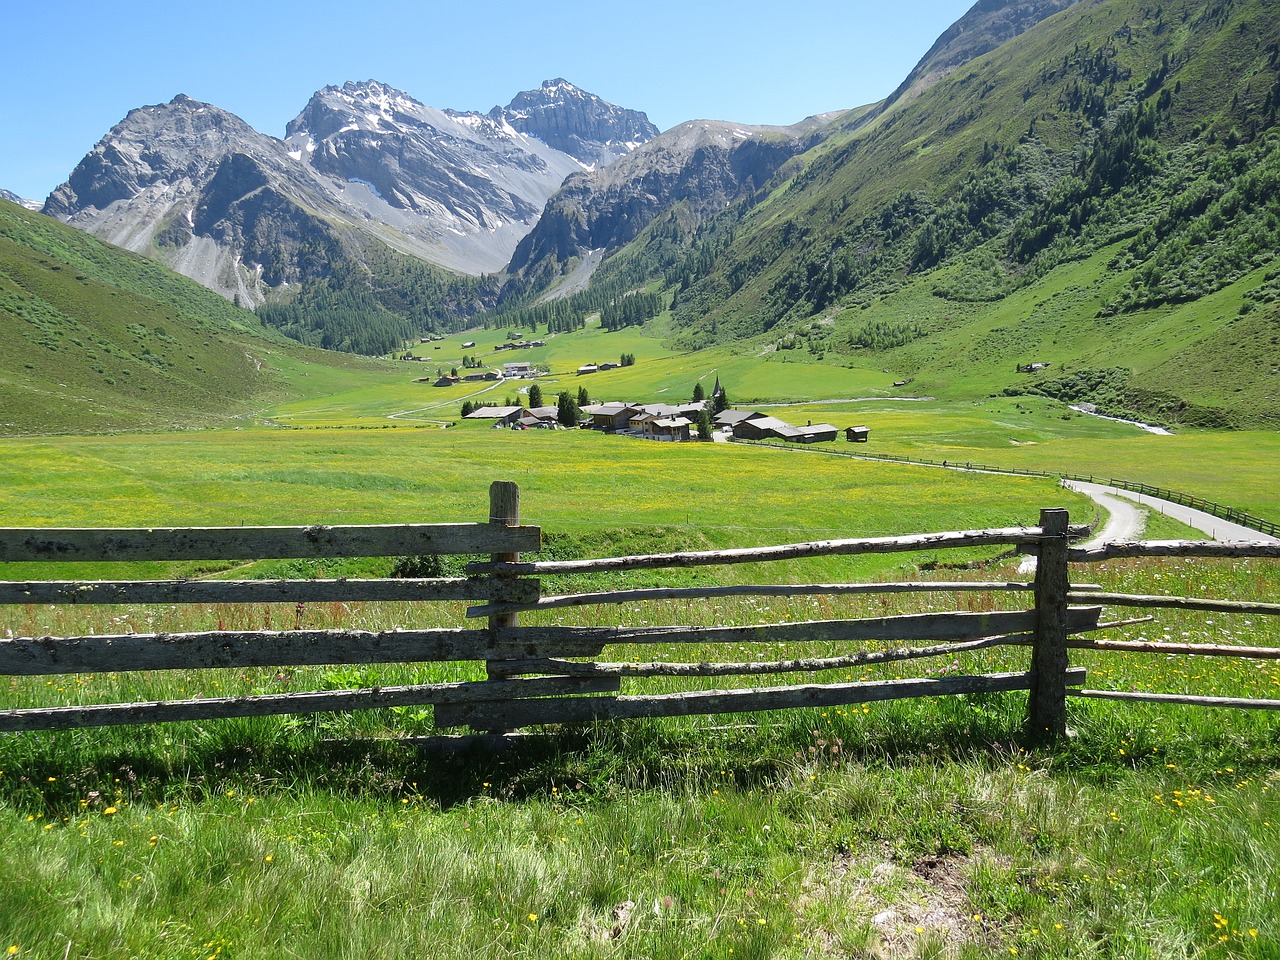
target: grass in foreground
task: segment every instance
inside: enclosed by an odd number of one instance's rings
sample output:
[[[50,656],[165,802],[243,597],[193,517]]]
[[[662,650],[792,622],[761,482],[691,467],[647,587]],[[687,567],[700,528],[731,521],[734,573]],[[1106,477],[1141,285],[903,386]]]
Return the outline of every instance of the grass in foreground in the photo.
[[[619,957],[1272,957],[1279,951],[1280,752],[1275,715],[1071,701],[1075,738],[1056,750],[1021,746],[1022,695],[997,695],[725,718],[603,725],[531,740],[511,751],[450,756],[421,751],[400,735],[430,730],[429,719],[409,711],[115,729],[0,739],[0,931],[19,956],[273,957],[430,956]],[[1274,664],[1188,658],[1156,659],[1096,654],[1074,658],[1091,671],[1090,686],[1274,697],[1280,677]],[[1080,572],[1109,588],[1218,596],[1275,596],[1280,569],[1275,563],[1115,562]],[[1280,645],[1276,624],[1257,618],[1158,612],[1156,622],[1128,627],[1128,636]],[[210,674],[139,680],[208,688]],[[727,616],[792,616],[797,611],[744,609]],[[40,696],[78,698],[73,679]]]

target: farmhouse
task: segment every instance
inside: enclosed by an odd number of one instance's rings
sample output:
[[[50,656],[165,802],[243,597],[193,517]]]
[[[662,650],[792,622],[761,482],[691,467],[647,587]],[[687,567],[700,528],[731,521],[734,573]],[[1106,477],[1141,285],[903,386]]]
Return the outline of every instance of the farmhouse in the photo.
[[[553,427],[558,426],[558,415],[559,409],[557,405],[545,405],[528,409],[527,414],[534,419],[538,421],[536,426],[547,427]]]
[[[713,424],[718,427],[727,427],[732,428],[739,423],[749,420],[762,418],[766,416],[756,411],[727,409],[713,417]]]
[[[682,416],[663,418],[656,418],[646,422],[647,436],[653,439],[667,441],[687,441],[691,439],[690,428],[693,422]]]
[[[809,423],[805,426],[796,428],[797,435],[793,438],[795,442],[808,443],[832,441],[836,440],[839,432],[835,426],[826,423],[816,424]]]
[[[864,425],[862,426],[851,426],[846,428],[845,432],[847,441],[852,442],[869,442],[870,427]]]
[[[520,414],[524,412],[523,408],[519,406],[487,406],[475,409],[463,419],[472,420],[494,420],[494,427],[509,427],[518,420]]]
[[[504,363],[503,368],[503,377],[507,379],[513,379],[530,378],[535,375],[533,364],[527,361],[523,362]]]
[[[680,442],[693,440],[695,426],[710,402],[703,400],[680,404],[640,404],[622,401],[610,401],[583,405],[579,409],[584,418],[581,427],[606,432],[671,442]],[[778,439],[799,443],[828,442],[838,438],[840,429],[830,424],[811,422],[800,428],[777,418],[753,410],[725,410],[713,418],[714,428],[731,433],[735,439],[754,440]],[[471,420],[492,419],[497,427],[509,427],[513,429],[562,428],[558,420],[559,404],[526,409],[511,406],[479,407],[465,417]],[[850,440],[867,438],[869,427],[850,427],[845,430]],[[507,369],[525,366],[508,363]]]
[[[799,439],[800,433],[797,428],[786,422],[774,417],[763,415],[742,420],[732,426],[732,432],[735,439],[758,440],[773,439],[792,440]]]
[[[642,412],[643,408],[638,405],[614,401],[605,403],[593,404],[581,407],[581,411],[589,417],[593,428],[611,432],[627,430],[630,420]]]

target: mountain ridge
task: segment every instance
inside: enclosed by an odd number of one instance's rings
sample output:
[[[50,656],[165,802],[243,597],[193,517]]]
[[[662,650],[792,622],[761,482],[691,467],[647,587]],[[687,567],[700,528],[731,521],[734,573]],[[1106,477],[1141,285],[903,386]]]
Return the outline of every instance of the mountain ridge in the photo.
[[[233,300],[257,306],[282,287],[324,277],[324,260],[361,259],[361,249],[373,241],[446,270],[476,275],[499,270],[567,174],[624,154],[656,131],[642,113],[617,107],[560,80],[516,97],[522,108],[509,118],[533,131],[550,131],[584,158],[561,151],[508,122],[508,111],[496,107],[487,114],[438,110],[376,80],[327,87],[315,94],[279,140],[258,132],[231,113],[180,94],[167,103],[135,108],[105,136],[46,201],[45,212],[116,244],[156,258]]]
[[[940,396],[962,383],[988,392],[1031,392],[1094,405],[1112,414],[1177,426],[1230,427],[1280,424],[1280,339],[1266,332],[1280,305],[1280,25],[1261,0],[1165,1],[1111,0],[1039,7],[1045,17],[960,66],[919,71],[935,80],[886,108],[879,104],[839,117],[754,191],[744,191],[712,218],[691,218],[680,202],[670,204],[622,247],[589,250],[596,269],[581,302],[606,290],[658,292],[669,307],[661,329],[683,350],[732,341],[762,352],[791,350],[891,370],[917,390]],[[602,186],[591,196],[572,197],[581,222],[606,222],[633,203]],[[575,266],[588,251],[550,245],[542,264]],[[531,246],[555,221],[546,219],[523,243]],[[520,265],[527,276],[540,276],[537,260]],[[542,275],[553,296],[554,269]]]

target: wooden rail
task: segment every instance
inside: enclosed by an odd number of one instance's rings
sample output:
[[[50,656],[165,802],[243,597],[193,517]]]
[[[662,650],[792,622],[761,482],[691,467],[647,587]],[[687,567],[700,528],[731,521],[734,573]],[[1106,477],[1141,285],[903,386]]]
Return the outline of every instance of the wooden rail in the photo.
[[[1072,550],[1069,542],[1088,528],[1070,525],[1065,510],[1043,510],[1038,526],[812,542],[751,548],[551,562],[521,558],[540,549],[540,528],[520,524],[517,485],[500,481],[491,487],[489,521],[471,524],[120,530],[0,529],[0,561],[242,560],[440,554],[489,555],[468,565],[466,578],[189,581],[28,581],[0,583],[0,605],[317,603],[326,601],[471,602],[464,619],[475,625],[407,630],[218,630],[0,638],[0,675],[28,677],[145,671],[469,661],[485,665],[486,680],[151,702],[0,709],[0,732],[429,704],[438,728],[462,726],[493,732],[540,724],[833,706],[899,698],[1028,690],[1027,734],[1052,740],[1065,732],[1067,695],[1106,696],[1107,691],[1077,691],[1086,677],[1068,661],[1069,649],[1184,652],[1163,644],[1128,644],[1084,636],[1113,625],[1101,622],[1103,606],[1175,607],[1268,615],[1280,612],[1280,604],[1102,593],[1095,585],[1069,583],[1069,564],[1124,555],[1274,556],[1267,547],[1148,544],[1111,545],[1103,550]],[[543,597],[540,577],[928,550],[1014,546],[1039,555],[1035,581],[784,584],[616,589]],[[580,626],[545,623],[548,614],[588,606],[678,600],[688,603],[740,596],[853,596],[912,592],[1029,594],[1029,608],[986,612],[959,611],[728,626],[694,626],[684,623],[631,626]],[[784,682],[786,675],[843,671],[881,664],[960,655],[997,647],[1030,647],[1028,668],[1019,672],[883,680]],[[677,678],[772,677],[771,685],[623,695],[621,683]],[[712,656],[758,644],[818,643],[827,650],[784,657]],[[606,647],[694,647],[694,657],[603,660]],[[542,622],[521,624],[520,615],[534,611]]]

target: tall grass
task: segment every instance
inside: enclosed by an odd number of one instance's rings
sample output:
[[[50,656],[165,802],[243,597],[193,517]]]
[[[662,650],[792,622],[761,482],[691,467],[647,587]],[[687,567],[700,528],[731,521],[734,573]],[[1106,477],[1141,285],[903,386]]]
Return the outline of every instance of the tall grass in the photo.
[[[304,956],[759,957],[849,956],[1270,957],[1280,951],[1280,870],[1273,852],[1280,827],[1280,752],[1275,714],[1071,701],[1072,740],[1055,748],[1027,749],[1018,738],[1026,697],[1007,693],[735,717],[592,725],[530,739],[503,753],[423,753],[406,735],[431,732],[429,712],[391,711],[9,736],[0,745],[0,932],[23,956]],[[9,682],[4,701],[78,702],[87,696],[207,692],[369,682],[362,672],[319,670],[126,675]],[[1089,686],[1274,697],[1280,681],[1275,663],[1088,653],[1072,656],[1090,670]],[[1075,574],[1114,589],[1219,596],[1275,596],[1280,572],[1274,562],[1110,561]],[[1258,645],[1280,643],[1273,619],[1159,611],[1155,622],[1126,627],[1125,636]],[[720,604],[718,623],[806,618],[812,600]],[[306,611],[316,624],[397,622],[409,612],[397,605]],[[95,626],[99,613],[21,610],[35,628]],[[941,664],[943,670],[983,670],[1026,659],[1018,650]],[[628,623],[690,612],[677,606],[646,605],[605,614]],[[893,602],[895,612],[955,603],[955,598],[926,595]],[[180,613],[207,622],[230,613],[212,608]],[[245,617],[289,618],[291,609],[249,610]],[[110,611],[137,625],[147,611]],[[694,650],[679,656],[710,659],[722,652]],[[645,648],[647,658],[678,653]]]

